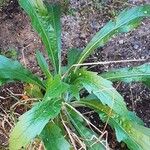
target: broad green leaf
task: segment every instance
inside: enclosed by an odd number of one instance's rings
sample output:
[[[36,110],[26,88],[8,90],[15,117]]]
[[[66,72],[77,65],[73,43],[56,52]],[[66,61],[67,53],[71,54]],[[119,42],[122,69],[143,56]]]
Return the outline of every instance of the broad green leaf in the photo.
[[[61,9],[59,4],[55,4],[51,5],[53,4],[49,5],[48,3],[46,3],[47,9],[48,7],[48,12],[50,15],[51,16],[50,20],[53,28],[54,29],[54,33],[55,35],[51,40],[51,42],[53,38],[55,38],[57,39],[53,41],[55,45],[53,46],[55,51],[56,48],[58,50],[54,53],[56,64],[56,68],[58,73],[60,73],[61,69],[61,23],[60,19],[61,15]]]
[[[128,114],[127,117],[128,118],[131,120],[137,121],[135,122],[141,125],[144,125],[144,123],[140,118],[136,116],[135,112],[128,111],[127,114]],[[89,94],[91,95],[86,96],[86,99],[91,100],[95,100],[98,98],[93,94]],[[109,111],[108,108],[107,110]],[[82,99],[81,98],[81,100],[82,100]],[[98,101],[98,100],[97,99],[97,101]],[[100,106],[100,105],[99,104],[99,106]],[[103,105],[102,106],[103,108]],[[110,108],[110,110],[111,110],[111,109]]]
[[[131,112],[128,112],[128,115],[124,116],[124,117],[119,114],[115,113],[114,111],[110,111],[110,108],[104,105],[97,100],[83,100],[79,102],[78,102],[81,107],[81,105],[84,106],[89,107],[95,110],[100,116],[100,117],[104,122],[108,121],[109,125],[113,128],[115,129],[116,133],[117,140],[120,142],[120,141],[124,141],[131,150],[149,150],[150,144],[150,129],[143,126],[141,125],[143,124],[137,116],[133,119],[133,115],[131,118]]]
[[[86,123],[84,121],[76,112],[71,111],[68,113],[70,113],[69,117],[73,125],[77,131],[80,136],[82,137],[83,141],[86,145],[88,150],[104,150],[106,149],[104,141],[103,143],[101,138],[100,140],[98,136],[94,131],[93,131],[86,127]]]
[[[45,59],[40,51],[36,51],[36,57],[39,65],[41,69],[46,76],[49,80],[53,77],[52,76],[49,70],[49,67]]]
[[[122,115],[126,115],[127,110],[126,105],[122,96],[118,93],[114,87],[113,87],[111,82],[97,75],[97,73],[87,71],[83,70],[78,70],[77,75],[75,82],[78,82],[83,85],[83,86],[89,93],[93,93],[103,104],[106,104],[116,112]]]
[[[123,118],[119,117],[116,115],[112,117],[114,118],[113,119],[109,119],[109,123],[115,130],[117,139],[120,143],[120,141],[124,141],[128,146],[131,150],[149,150],[150,144],[150,129],[136,123],[134,120],[130,121],[127,120]],[[104,121],[107,121],[108,116],[107,118],[104,114],[100,114],[100,118]]]
[[[150,5],[143,5],[145,6],[140,6],[134,7],[130,9],[127,9],[120,13],[120,15],[114,20],[110,21],[95,35],[83,51],[78,59],[77,64],[79,64],[83,62],[95,49],[99,47],[104,45],[110,38],[119,33],[125,32],[129,32],[130,31],[139,25],[139,23],[142,17],[145,17],[150,16]],[[78,67],[76,67],[75,69],[76,71]]]
[[[136,67],[123,68],[110,71],[99,75],[106,79],[113,81],[122,81],[127,83],[134,82],[141,82],[145,84],[150,87],[150,63],[147,63],[140,66]]]
[[[32,109],[28,111],[19,118],[19,122],[18,122],[13,130],[10,135],[9,148],[11,150],[19,150],[21,147],[25,148],[28,143],[32,140],[38,135],[39,135],[45,126],[49,121],[51,118],[51,120],[55,118],[59,113],[61,108],[61,100],[59,99],[50,99],[49,97],[45,97],[44,100],[36,104]]]
[[[43,142],[44,142],[44,145],[47,150],[70,150],[71,146],[68,142],[64,137],[61,132],[61,130],[55,123],[51,122],[47,124],[43,130],[40,137],[41,137]]]
[[[45,46],[47,51],[55,70],[55,74],[56,73],[60,72],[60,67],[61,59],[60,55],[61,51],[61,36],[60,17],[60,9],[58,5],[50,5],[49,7],[48,3],[46,6],[43,2],[43,0],[19,0],[19,3],[21,6],[26,12],[30,17],[32,22],[32,25],[34,28],[38,33],[42,40]]]
[[[18,61],[14,61],[5,57],[5,56],[0,55],[0,82],[4,83],[5,82],[9,82],[15,80],[24,81],[22,82],[31,83],[37,85],[42,88],[44,89],[45,88],[41,80],[36,76],[32,74],[33,73],[23,67]]]
[[[69,85],[61,81],[61,77],[58,75],[54,77],[53,81],[50,81],[50,83],[47,83],[46,93],[46,97],[55,98],[56,97],[60,97],[62,93],[66,92],[68,90],[69,86]]]

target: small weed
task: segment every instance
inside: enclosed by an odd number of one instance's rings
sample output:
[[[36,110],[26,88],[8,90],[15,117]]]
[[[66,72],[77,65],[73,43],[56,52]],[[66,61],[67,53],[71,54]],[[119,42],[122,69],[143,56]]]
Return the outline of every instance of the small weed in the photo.
[[[113,63],[117,63],[121,61],[102,62],[84,63],[84,62],[94,50],[106,44],[111,38],[120,33],[128,32],[139,26],[142,18],[150,16],[150,5],[139,6],[124,10],[119,15],[109,22],[99,31],[96,34],[83,50],[74,49],[70,49],[68,53],[68,62],[65,68],[65,73],[61,63],[61,24],[60,20],[61,12],[60,13],[61,8],[59,4],[46,4],[41,0],[19,0],[20,5],[30,17],[33,27],[38,33],[42,40],[54,70],[50,72],[48,64],[42,53],[37,50],[36,55],[37,62],[46,78],[41,78],[35,75],[30,71],[22,66],[18,61],[10,59],[4,56],[0,55],[0,84],[4,84],[7,82],[18,80],[29,84],[26,88],[26,92],[34,97],[36,100],[31,109],[24,113],[16,124],[10,135],[9,146],[9,150],[18,150],[18,149],[30,147],[30,142],[37,138],[43,142],[45,150],[63,150],[78,149],[99,150],[110,149],[107,140],[107,131],[105,131],[105,126],[102,131],[100,130],[82,114],[78,111],[78,107],[84,106],[89,108],[98,114],[101,120],[112,127],[116,134],[117,140],[125,142],[130,149],[135,150],[149,150],[150,144],[150,129],[145,127],[143,121],[132,112],[128,110],[123,98],[112,85],[112,82],[119,81],[128,83],[133,82],[141,82],[150,88],[150,64],[147,63],[137,67],[119,69],[98,75],[96,72],[92,72],[85,69],[84,66]],[[126,61],[138,61],[136,60],[123,60]],[[13,51],[10,56],[14,56]]]

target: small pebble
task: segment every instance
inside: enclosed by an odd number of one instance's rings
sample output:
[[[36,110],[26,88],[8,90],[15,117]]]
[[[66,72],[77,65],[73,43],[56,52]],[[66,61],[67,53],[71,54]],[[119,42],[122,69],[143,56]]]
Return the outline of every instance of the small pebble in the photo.
[[[119,44],[123,44],[125,42],[123,40],[119,40]]]
[[[132,47],[134,47],[134,49],[138,49],[139,47],[140,46],[136,44]]]

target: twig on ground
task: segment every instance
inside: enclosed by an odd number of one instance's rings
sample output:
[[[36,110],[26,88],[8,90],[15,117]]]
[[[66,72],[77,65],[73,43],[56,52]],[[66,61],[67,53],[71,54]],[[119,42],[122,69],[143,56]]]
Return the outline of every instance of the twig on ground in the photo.
[[[100,133],[102,134],[104,132],[101,131],[87,119],[78,111],[73,107],[69,104],[67,103],[63,103],[72,109],[74,111],[82,118],[86,121],[88,125],[90,125],[96,130]]]
[[[146,61],[146,59],[129,59],[131,60],[126,59],[128,60],[123,60],[111,61],[97,62],[87,63],[75,64],[71,66],[74,67],[81,66],[85,66],[98,65],[104,65],[114,63],[120,63],[133,62],[137,62]]]
[[[24,47],[21,49],[22,57],[23,62],[25,67],[27,67],[26,58],[25,57],[24,50],[30,46],[32,44],[28,44],[28,45]]]
[[[126,59],[128,60],[124,60],[110,61],[98,62],[84,63],[76,64],[72,65],[62,77],[62,79],[66,77],[66,76],[70,71],[73,67],[89,66],[96,65],[104,65],[114,63],[120,63],[133,62],[137,62],[146,61],[146,59],[128,59],[130,60]]]
[[[66,126],[65,122],[62,117],[61,115],[61,120],[67,132],[70,139],[75,150],[77,150],[75,142],[71,134],[71,130]]]

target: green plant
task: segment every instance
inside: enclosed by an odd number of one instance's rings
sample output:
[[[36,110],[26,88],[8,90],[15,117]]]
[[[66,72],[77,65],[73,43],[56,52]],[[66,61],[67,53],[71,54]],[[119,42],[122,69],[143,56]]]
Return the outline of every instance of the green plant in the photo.
[[[92,150],[104,149],[109,146],[105,142],[102,135],[105,134],[96,127],[76,109],[81,106],[88,107],[92,109],[99,114],[100,119],[104,122],[108,123],[115,130],[118,142],[124,141],[130,149],[137,150],[149,150],[150,144],[150,129],[144,127],[144,123],[133,112],[129,112],[122,97],[112,85],[111,81],[136,82],[142,82],[148,86],[150,86],[150,64],[145,64],[141,66],[133,68],[125,68],[114,71],[112,71],[99,75],[96,73],[80,68],[81,63],[97,48],[104,45],[110,38],[119,33],[128,32],[138,26],[142,18],[145,17],[150,16],[150,5],[140,6],[125,10],[113,21],[109,21],[92,39],[82,52],[76,49],[71,49],[68,53],[68,63],[65,69],[68,70],[64,73],[64,67],[61,66],[61,30],[59,5],[55,4],[52,5],[46,4],[41,0],[19,0],[20,4],[28,14],[32,22],[32,25],[39,34],[44,44],[49,57],[54,68],[54,70],[50,72],[49,67],[41,52],[37,50],[36,55],[37,61],[41,69],[47,78],[42,80],[42,79],[33,74],[22,66],[18,61],[13,61],[0,54],[0,84],[3,84],[7,82],[18,80],[35,85],[44,92],[43,96],[39,102],[34,105],[31,109],[22,115],[10,135],[9,146],[9,150],[17,150],[28,145],[36,137],[40,138],[43,142],[46,150],[64,150],[77,149],[75,145]],[[89,93],[81,97],[80,93],[85,91]],[[95,132],[89,127],[93,127],[97,132]]]

